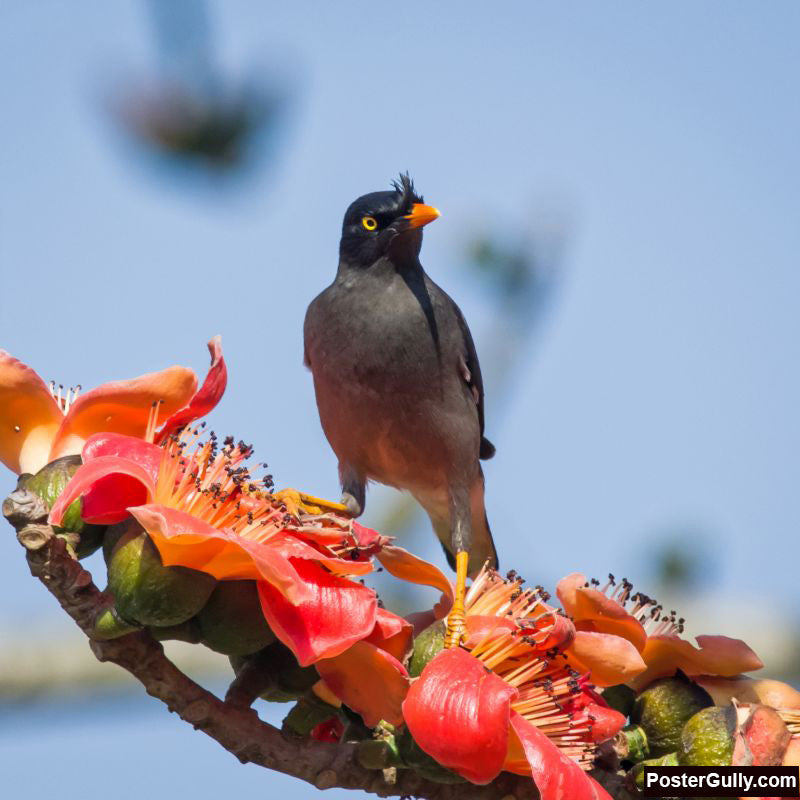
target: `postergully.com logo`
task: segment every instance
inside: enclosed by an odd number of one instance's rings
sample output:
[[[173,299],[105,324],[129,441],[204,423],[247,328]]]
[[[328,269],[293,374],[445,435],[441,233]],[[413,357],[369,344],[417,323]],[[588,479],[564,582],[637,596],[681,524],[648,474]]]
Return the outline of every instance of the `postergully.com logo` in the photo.
[[[775,797],[800,797],[798,767],[699,767],[645,767],[643,776],[644,782],[643,795],[647,797],[658,797],[690,794],[696,797],[761,797],[765,795]]]

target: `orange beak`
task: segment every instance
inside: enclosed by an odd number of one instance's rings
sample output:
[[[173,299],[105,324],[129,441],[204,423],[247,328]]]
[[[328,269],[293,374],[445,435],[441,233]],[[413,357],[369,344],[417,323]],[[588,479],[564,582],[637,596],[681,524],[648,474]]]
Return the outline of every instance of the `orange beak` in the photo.
[[[405,216],[404,219],[408,220],[408,228],[412,229],[424,226],[438,218],[441,213],[434,207],[420,203],[415,203],[410,214]]]

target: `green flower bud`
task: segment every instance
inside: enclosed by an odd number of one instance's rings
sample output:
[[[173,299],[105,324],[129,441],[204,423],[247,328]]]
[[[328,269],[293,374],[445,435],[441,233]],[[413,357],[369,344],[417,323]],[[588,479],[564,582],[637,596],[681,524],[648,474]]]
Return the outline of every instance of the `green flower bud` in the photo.
[[[46,465],[34,475],[28,474],[22,475],[18,482],[18,488],[27,490],[41,498],[48,513],[59,496],[82,463],[79,455],[62,457]],[[70,504],[65,513],[60,526],[54,526],[55,532],[65,538],[72,547],[78,558],[84,558],[97,550],[102,543],[106,527],[101,525],[90,525],[84,522],[81,517],[82,502],[80,498]]]
[[[446,630],[446,624],[444,620],[439,620],[421,632],[414,640],[413,651],[409,663],[409,674],[413,677],[418,677],[431,659],[443,649]]]
[[[194,644],[200,642],[200,635],[195,617],[185,622],[176,625],[168,626],[149,626],[148,630],[152,637],[158,641],[181,641]]]
[[[680,743],[681,732],[686,722],[699,710],[713,705],[712,699],[708,693],[679,670],[674,677],[657,680],[641,693],[636,699],[630,714],[631,723],[641,726],[646,736],[650,757],[658,757],[677,750]]]
[[[307,736],[318,725],[327,721],[338,714],[337,708],[326,703],[310,692],[298,700],[297,704],[290,710],[283,723],[283,727],[301,736]]]
[[[644,788],[644,767],[678,766],[677,754],[673,752],[659,757],[642,761],[636,764],[631,771],[631,775],[636,786],[641,790]]]
[[[201,642],[214,651],[228,655],[248,655],[260,650],[275,641],[275,636],[264,618],[255,581],[240,580],[242,581],[220,581],[211,594],[207,603],[195,618],[200,635]]]
[[[182,567],[164,567],[157,549],[148,536],[134,521],[129,520],[127,529],[114,548],[108,569],[108,587],[115,599],[116,609],[122,618],[145,625],[170,626],[185,622],[197,614],[207,602],[217,583],[215,579],[206,573]]]
[[[626,717],[630,716],[636,697],[636,692],[631,688],[623,683],[615,686],[609,687],[602,691],[602,697],[611,708],[620,712]]]
[[[125,621],[118,614],[114,607],[103,610],[97,617],[90,638],[102,640],[108,640],[118,638],[141,629],[141,627]]]
[[[638,725],[629,725],[620,732],[615,742],[615,748],[621,760],[635,763],[644,760],[649,754],[649,747],[646,733],[642,727]]]
[[[735,733],[737,726],[736,712],[733,706],[719,707],[712,706],[699,711],[686,722],[681,733],[679,747],[677,753],[678,763],[684,766],[730,766],[733,753]]]

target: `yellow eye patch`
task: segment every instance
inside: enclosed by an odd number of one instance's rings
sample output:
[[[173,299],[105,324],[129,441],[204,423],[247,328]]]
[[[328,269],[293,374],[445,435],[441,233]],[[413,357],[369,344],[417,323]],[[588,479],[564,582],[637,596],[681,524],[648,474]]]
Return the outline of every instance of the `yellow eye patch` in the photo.
[[[362,226],[369,231],[373,231],[377,229],[378,225],[377,221],[374,217],[370,216],[364,216],[361,221]]]

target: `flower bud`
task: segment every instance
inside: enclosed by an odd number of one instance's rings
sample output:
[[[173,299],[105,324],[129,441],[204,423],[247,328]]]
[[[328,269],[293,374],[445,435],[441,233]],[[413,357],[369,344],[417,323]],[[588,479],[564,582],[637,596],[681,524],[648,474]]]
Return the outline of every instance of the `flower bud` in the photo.
[[[655,681],[635,699],[630,715],[631,723],[641,726],[646,737],[649,755],[654,758],[677,750],[684,725],[696,712],[713,704],[712,699],[707,692],[685,676],[682,672],[678,671],[675,676]]]
[[[624,684],[619,684],[604,689],[601,694],[604,701],[613,709],[628,717],[631,713],[636,696],[635,690]]]
[[[637,763],[631,771],[631,775],[636,786],[640,790],[644,789],[644,767],[678,766],[677,754],[673,752],[659,757],[646,760]]]
[[[700,710],[687,721],[681,732],[677,755],[678,763],[683,766],[730,766],[733,753],[735,733],[737,728],[736,712],[733,706],[721,707],[711,706]]]
[[[101,640],[106,640],[115,639],[141,629],[139,626],[127,622],[120,617],[115,608],[111,607],[106,609],[99,614],[95,621],[94,627],[91,634],[91,638]]]
[[[313,693],[309,692],[298,700],[297,704],[290,710],[283,723],[284,728],[298,735],[307,736],[319,725],[329,720],[338,714],[338,709],[324,702]]]
[[[255,581],[221,581],[212,592],[208,601],[195,618],[202,643],[214,651],[227,655],[246,655],[254,653],[275,641],[275,636],[264,618]]]
[[[419,677],[425,667],[444,647],[446,624],[443,619],[435,622],[425,629],[414,639],[413,650],[409,663],[408,672],[413,677]]]
[[[24,474],[19,479],[18,488],[26,490],[38,496],[43,502],[45,510],[49,512],[59,496],[82,463],[79,455],[62,457],[46,465],[34,475]],[[106,526],[86,524],[81,517],[81,500],[77,499],[67,508],[60,526],[53,526],[56,533],[63,536],[69,542],[78,558],[84,558],[97,550],[102,543]]]
[[[215,579],[206,573],[183,567],[167,567],[163,565],[159,552],[146,533],[131,520],[128,528],[114,548],[108,568],[108,588],[114,596],[117,610],[122,618],[145,625],[164,626],[178,625],[190,619],[201,610],[208,600],[217,583]]]

